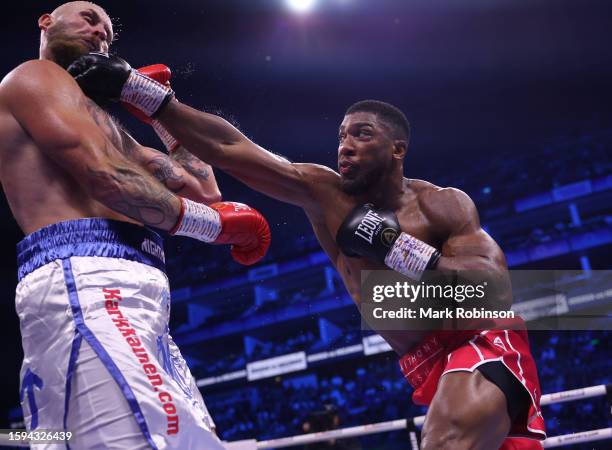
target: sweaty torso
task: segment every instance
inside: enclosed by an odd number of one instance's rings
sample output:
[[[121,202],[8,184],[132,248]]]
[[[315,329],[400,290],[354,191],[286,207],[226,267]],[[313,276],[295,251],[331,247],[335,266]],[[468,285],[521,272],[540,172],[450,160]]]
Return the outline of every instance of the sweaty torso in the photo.
[[[9,112],[0,107],[0,180],[12,212],[18,224],[26,235],[45,226],[62,221],[90,217],[98,217],[126,221],[132,220],[106,207],[88,195],[73,176],[61,167],[49,156],[43,153]],[[88,99],[84,99],[88,104],[88,111],[112,142],[120,138],[117,128],[108,115]]]
[[[354,302],[359,307],[361,299],[360,285],[361,281],[361,271],[371,269],[389,270],[384,265],[378,264],[363,258],[348,257],[340,252],[335,242],[335,237],[338,229],[346,216],[357,204],[356,200],[342,191],[339,176],[335,179],[331,173],[327,182],[320,184],[315,194],[320,208],[314,211],[306,211],[319,242],[335,266]],[[423,211],[422,205],[426,198],[426,193],[439,188],[425,181],[404,179],[404,194],[401,200],[401,206],[394,211],[398,218],[402,230],[423,241],[439,249],[445,238],[437,225],[429,220]],[[387,341],[396,352],[402,356],[423,338],[426,332],[421,331],[375,330]]]

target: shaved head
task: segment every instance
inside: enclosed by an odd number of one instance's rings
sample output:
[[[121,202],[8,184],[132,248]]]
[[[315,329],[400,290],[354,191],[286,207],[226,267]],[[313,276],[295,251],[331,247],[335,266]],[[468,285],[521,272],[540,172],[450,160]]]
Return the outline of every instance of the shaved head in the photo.
[[[92,51],[108,53],[109,47],[114,37],[112,22],[105,10],[97,4],[87,1],[71,1],[61,5],[50,13],[43,14],[39,19],[38,23],[41,30],[41,41],[40,52],[41,58],[52,60],[66,68],[79,57]]]
[[[77,9],[89,8],[93,8],[103,13],[110,22],[110,19],[105,10],[100,6],[92,2],[86,1],[72,1],[63,4],[59,6],[49,14],[55,18],[57,18],[67,12],[71,12]]]
[[[112,32],[112,21],[105,9],[95,3],[87,1],[73,1],[62,4],[50,13],[50,16],[57,20],[65,16],[84,10],[93,10],[99,15],[101,19],[107,21],[110,26]]]

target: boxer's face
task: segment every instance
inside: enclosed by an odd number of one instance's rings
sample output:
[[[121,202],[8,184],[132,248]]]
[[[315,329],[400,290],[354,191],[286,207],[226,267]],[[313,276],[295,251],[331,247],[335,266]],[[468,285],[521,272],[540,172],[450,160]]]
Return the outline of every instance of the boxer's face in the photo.
[[[356,195],[365,193],[379,181],[387,171],[391,170],[393,155],[394,142],[391,138],[391,132],[388,126],[379,120],[375,113],[356,112],[345,116],[339,130],[338,168],[341,178],[342,188],[347,194]]]
[[[79,57],[92,51],[107,53],[113,37],[113,32],[111,20],[103,9],[94,4],[82,1],[66,3],[52,13],[43,15],[39,20],[39,26],[42,30],[41,45],[41,52],[65,68]]]

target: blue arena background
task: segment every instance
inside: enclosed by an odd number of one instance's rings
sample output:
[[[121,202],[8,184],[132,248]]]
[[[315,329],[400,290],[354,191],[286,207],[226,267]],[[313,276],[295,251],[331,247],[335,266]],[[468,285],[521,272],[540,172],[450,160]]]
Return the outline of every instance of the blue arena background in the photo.
[[[405,166],[405,175],[464,190],[476,201],[483,226],[504,249],[511,269],[574,269],[588,271],[612,269],[612,60],[610,56],[612,21],[607,1],[447,0],[441,2],[411,1],[320,0],[313,12],[299,15],[286,9],[284,1],[194,1],[100,2],[120,26],[115,51],[137,66],[163,62],[174,68],[174,87],[180,99],[196,107],[223,114],[259,144],[294,161],[336,165],[337,129],[346,108],[355,101],[371,97],[395,103],[410,119],[414,131]],[[358,312],[314,237],[304,214],[299,209],[271,200],[216,171],[224,198],[256,206],[267,218],[272,228],[272,246],[264,261],[249,269],[232,262],[227,248],[209,246],[180,238],[166,239],[168,271],[173,297],[171,330],[195,376],[223,440],[266,439],[303,433],[306,421],[315,426],[317,412],[332,411],[338,423],[316,422],[322,428],[348,426],[421,415],[426,410],[411,403],[411,389],[401,376],[396,357],[362,331]],[[544,394],[612,382],[612,332],[603,330],[530,332],[530,341]],[[19,331],[12,301],[15,283],[14,244],[22,237],[4,202],[1,227],[6,245],[0,284],[5,301],[0,338],[4,344],[0,428],[21,420],[18,406]],[[3,47],[2,75],[21,62],[37,56],[37,17],[58,4],[42,1],[33,5],[8,4],[3,38],[17,44]],[[603,398],[546,406],[544,412],[549,436],[612,426],[609,399]],[[248,363],[303,352],[308,361],[307,368],[248,382],[246,371]],[[336,448],[407,449],[405,431],[357,439]],[[151,131],[118,109],[113,113],[142,143],[161,148]],[[606,449],[610,441],[566,447],[578,449]],[[372,354],[366,356],[364,338],[376,344]],[[609,296],[593,307],[611,305]]]

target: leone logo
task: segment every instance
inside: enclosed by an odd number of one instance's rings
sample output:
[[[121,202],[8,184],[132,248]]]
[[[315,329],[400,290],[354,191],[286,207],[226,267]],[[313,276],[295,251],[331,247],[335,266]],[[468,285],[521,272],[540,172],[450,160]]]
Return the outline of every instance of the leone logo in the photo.
[[[381,236],[381,240],[384,245],[388,247],[390,247],[397,237],[398,234],[397,231],[391,228],[387,228],[382,231]]]

